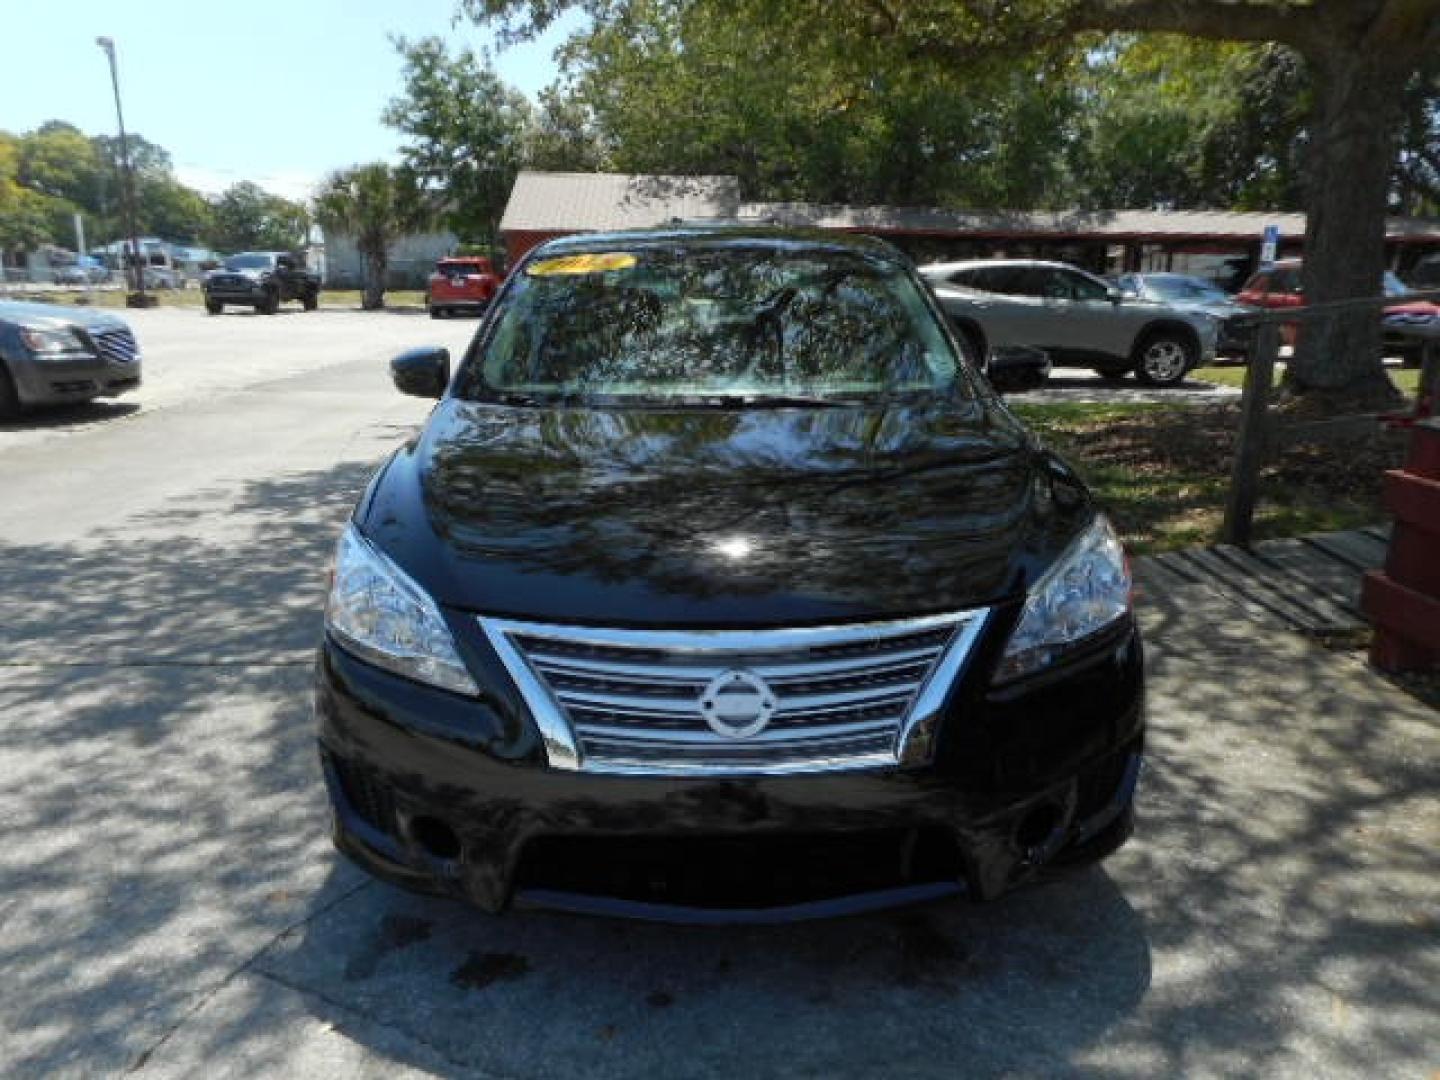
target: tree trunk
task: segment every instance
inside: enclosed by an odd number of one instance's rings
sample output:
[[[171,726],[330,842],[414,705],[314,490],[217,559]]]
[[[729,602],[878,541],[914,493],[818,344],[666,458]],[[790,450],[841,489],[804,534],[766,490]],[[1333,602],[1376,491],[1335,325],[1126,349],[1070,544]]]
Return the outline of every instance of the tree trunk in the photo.
[[[1308,160],[1307,223],[1303,283],[1307,305],[1379,295],[1385,263],[1384,246],[1389,175],[1394,156],[1393,131],[1404,82],[1391,71],[1386,57],[1360,56],[1343,42],[1331,53],[1309,56],[1316,98]],[[1379,312],[1361,311],[1318,317],[1303,323],[1295,357],[1287,369],[1286,387],[1292,394],[1313,399],[1319,409],[1330,412],[1361,411],[1394,404],[1400,396],[1383,371],[1380,349]]]
[[[383,309],[388,258],[384,250],[378,252],[370,251],[363,255],[364,277],[362,300],[362,309],[367,311]]]

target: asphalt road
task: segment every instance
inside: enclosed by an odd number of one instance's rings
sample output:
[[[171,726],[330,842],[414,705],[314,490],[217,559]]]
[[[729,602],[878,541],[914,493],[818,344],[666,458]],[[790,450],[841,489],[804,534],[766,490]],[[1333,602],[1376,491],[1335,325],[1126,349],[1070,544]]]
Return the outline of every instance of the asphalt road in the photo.
[[[308,715],[308,682],[328,549],[373,464],[424,417],[425,405],[390,390],[383,361],[395,349],[430,341],[461,348],[474,323],[326,312],[261,318],[162,311],[136,315],[151,380],[134,406],[102,405],[0,428],[0,1068],[4,1076],[560,1076],[1429,1076],[1440,1063],[1440,731],[1434,715],[1348,659],[1240,622],[1200,594],[1142,608],[1151,648],[1151,764],[1143,782],[1140,838],[1101,868],[982,907],[952,905],[783,929],[681,929],[518,913],[498,919],[371,882],[331,852]]]

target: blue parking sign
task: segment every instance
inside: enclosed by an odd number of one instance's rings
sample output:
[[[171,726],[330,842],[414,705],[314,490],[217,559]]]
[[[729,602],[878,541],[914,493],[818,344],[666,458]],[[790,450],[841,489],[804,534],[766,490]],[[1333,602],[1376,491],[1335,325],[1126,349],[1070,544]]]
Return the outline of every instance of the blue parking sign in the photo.
[[[1279,226],[1269,225],[1264,228],[1263,235],[1262,250],[1260,259],[1262,266],[1268,267],[1274,264],[1277,257],[1279,239],[1280,235]]]

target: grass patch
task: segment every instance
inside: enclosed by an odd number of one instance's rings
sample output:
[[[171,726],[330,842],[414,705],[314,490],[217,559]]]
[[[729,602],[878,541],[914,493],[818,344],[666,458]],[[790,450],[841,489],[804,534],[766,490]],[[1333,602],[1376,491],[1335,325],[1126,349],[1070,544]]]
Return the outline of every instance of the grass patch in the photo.
[[[1243,388],[1246,369],[1244,365],[1228,365],[1198,368],[1191,372],[1190,378],[1221,385]],[[1419,382],[1420,368],[1405,368],[1394,365],[1386,365],[1386,371],[1392,381],[1401,391],[1412,397],[1417,393]],[[1277,369],[1277,380],[1283,367]]]
[[[1238,424],[1238,407],[1232,403],[1201,406],[1014,402],[1012,410],[1080,471],[1131,547],[1137,553],[1155,553],[1219,541]],[[1386,513],[1380,502],[1382,472],[1404,461],[1406,435],[1377,429],[1374,434],[1323,445],[1295,445],[1269,460],[1260,475],[1261,500],[1256,519],[1255,536],[1262,538],[1353,528],[1385,519]]]
[[[4,294],[0,299],[9,299],[122,310],[125,306],[125,292],[119,289],[97,290],[88,293],[74,290],[51,290],[41,289],[20,294]],[[198,288],[150,291],[158,297],[160,307],[203,308],[203,291]],[[361,292],[357,290],[323,290],[320,295],[321,308],[348,309],[360,309]],[[385,295],[386,306],[393,308],[422,308],[426,305],[422,290],[390,290]]]

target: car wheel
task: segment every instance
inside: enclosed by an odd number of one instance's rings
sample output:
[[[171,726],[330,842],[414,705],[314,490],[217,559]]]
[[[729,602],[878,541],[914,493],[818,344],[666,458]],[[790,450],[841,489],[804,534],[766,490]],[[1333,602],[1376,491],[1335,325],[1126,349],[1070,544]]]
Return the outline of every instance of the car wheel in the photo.
[[[0,420],[12,420],[20,417],[21,409],[18,394],[10,374],[4,367],[0,365]]]
[[[302,298],[303,309],[306,311],[315,311],[318,307],[318,292],[315,290],[307,290]]]
[[[205,302],[205,308],[209,315],[218,315],[222,313],[224,304],[208,299]]]
[[[430,306],[428,309],[429,315],[431,319],[437,319],[441,318],[440,309],[434,306]]]
[[[1190,369],[1194,366],[1195,352],[1194,345],[1176,333],[1163,331],[1149,336],[1141,345],[1135,369],[1140,381],[1151,386],[1174,386],[1181,383]]]
[[[280,305],[280,296],[278,291],[272,291],[267,294],[265,299],[259,309],[262,313],[272,315],[277,313]]]

